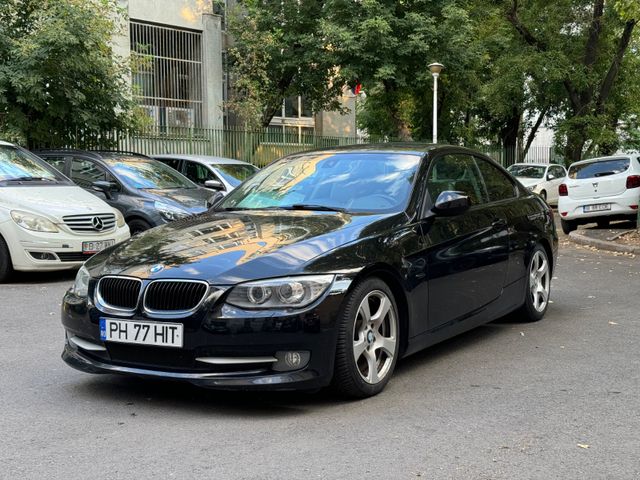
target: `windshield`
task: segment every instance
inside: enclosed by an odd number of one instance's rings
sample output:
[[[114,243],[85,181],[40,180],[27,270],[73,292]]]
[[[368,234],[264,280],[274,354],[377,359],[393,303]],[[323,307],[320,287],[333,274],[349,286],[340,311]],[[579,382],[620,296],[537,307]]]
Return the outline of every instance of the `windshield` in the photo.
[[[119,156],[115,157],[105,157],[105,162],[112,167],[117,177],[131,188],[138,189],[179,189],[183,188],[192,189],[198,188],[195,184],[172,168],[159,161],[142,157],[130,156]]]
[[[511,174],[516,177],[533,178],[543,178],[546,168],[547,167],[542,166],[520,165],[513,165],[508,168],[508,170]]]
[[[65,181],[66,179],[43,161],[32,154],[16,147],[7,145],[0,145],[0,182],[6,183],[35,181],[56,183],[59,181]]]
[[[227,182],[234,188],[256,172],[257,168],[251,165],[231,164],[211,164],[224,179]]]
[[[627,158],[623,158],[619,159],[614,159],[597,161],[570,166],[568,174],[569,178],[576,179],[594,178],[622,173],[628,169],[630,165],[630,160]]]
[[[287,157],[262,169],[226,197],[219,207],[224,209],[298,208],[308,210],[347,210],[353,212],[386,212],[401,211],[406,207],[418,165],[421,157],[417,155],[390,153],[324,153],[304,154]]]

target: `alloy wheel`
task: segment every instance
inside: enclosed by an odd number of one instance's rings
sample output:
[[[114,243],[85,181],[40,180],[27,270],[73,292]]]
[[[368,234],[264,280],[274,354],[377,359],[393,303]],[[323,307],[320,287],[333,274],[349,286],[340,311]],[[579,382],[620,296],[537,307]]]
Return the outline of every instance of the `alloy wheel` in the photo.
[[[387,376],[392,366],[396,350],[397,336],[397,317],[390,298],[383,292],[379,290],[373,290],[367,294],[360,304],[356,315],[354,327],[353,352],[356,367],[362,379],[369,384],[377,384]]]
[[[529,272],[530,276],[529,282],[530,292],[532,299],[532,307],[538,312],[543,312],[547,305],[549,299],[550,283],[550,278],[549,263],[546,257],[542,251],[538,250],[534,254],[530,264],[530,268]]]

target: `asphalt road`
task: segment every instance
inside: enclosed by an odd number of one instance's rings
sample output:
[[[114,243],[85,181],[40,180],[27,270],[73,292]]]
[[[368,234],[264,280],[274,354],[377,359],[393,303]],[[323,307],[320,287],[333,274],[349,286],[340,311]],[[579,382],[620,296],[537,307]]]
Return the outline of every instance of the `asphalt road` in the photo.
[[[348,403],[324,393],[313,395],[292,393],[254,394],[206,391],[187,386],[111,376],[91,376],[68,368],[60,359],[63,337],[58,314],[60,299],[74,275],[22,275],[16,284],[0,285],[0,479],[163,479],[167,478],[264,479],[408,479],[420,477],[432,479],[640,479],[640,327],[638,289],[640,282],[640,259],[595,252],[563,243],[552,289],[553,302],[545,319],[536,324],[494,323],[465,334],[402,361],[386,391],[372,399]]]

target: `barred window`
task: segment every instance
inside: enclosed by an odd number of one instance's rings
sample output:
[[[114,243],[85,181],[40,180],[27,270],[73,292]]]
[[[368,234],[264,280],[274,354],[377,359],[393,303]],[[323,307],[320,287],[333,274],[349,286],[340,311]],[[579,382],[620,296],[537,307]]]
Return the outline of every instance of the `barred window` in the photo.
[[[203,92],[202,45],[202,32],[155,25],[132,20],[130,24],[130,36],[132,63],[134,96],[145,110],[155,125],[173,127],[202,127]]]

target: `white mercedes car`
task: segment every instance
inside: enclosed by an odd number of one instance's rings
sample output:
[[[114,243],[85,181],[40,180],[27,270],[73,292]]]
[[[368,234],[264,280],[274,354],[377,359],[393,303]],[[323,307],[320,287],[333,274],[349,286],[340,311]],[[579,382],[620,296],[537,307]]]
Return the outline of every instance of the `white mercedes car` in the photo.
[[[559,186],[559,198],[558,211],[561,217],[562,230],[567,234],[576,229],[579,224],[597,223],[599,227],[606,228],[611,220],[633,220],[637,218],[640,195],[640,159],[638,155],[619,155],[615,156],[584,160],[570,165],[566,181]]]
[[[560,165],[541,163],[517,163],[510,166],[507,170],[523,184],[527,188],[540,196],[550,204],[556,205],[558,201],[558,187],[564,180],[566,176],[566,171],[564,167]]]
[[[122,215],[99,198],[77,186],[73,182],[35,155],[10,143],[0,141],[0,282],[8,280],[13,270],[24,271],[57,270],[78,268],[83,262],[94,254],[129,238],[130,233]]]

